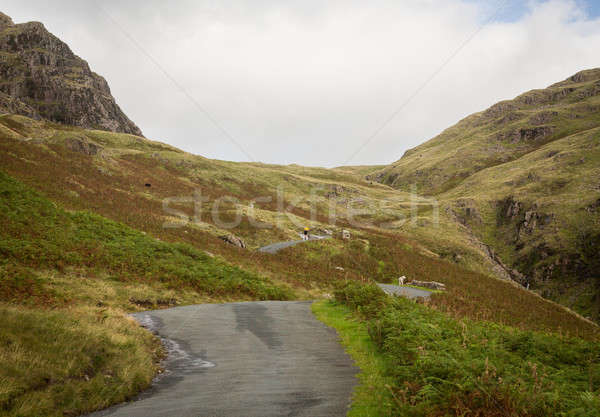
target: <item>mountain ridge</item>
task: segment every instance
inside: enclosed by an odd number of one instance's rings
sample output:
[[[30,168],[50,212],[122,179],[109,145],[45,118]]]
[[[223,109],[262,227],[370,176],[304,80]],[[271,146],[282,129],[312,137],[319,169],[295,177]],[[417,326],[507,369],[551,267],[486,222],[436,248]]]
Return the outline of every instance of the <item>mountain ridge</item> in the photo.
[[[533,150],[550,140],[566,136],[565,132],[555,130],[551,123],[559,123],[559,113],[548,110],[554,105],[571,100],[573,105],[573,113],[567,117],[584,118],[591,113],[598,113],[600,107],[597,98],[600,94],[600,68],[580,71],[562,81],[552,84],[547,89],[534,89],[521,94],[510,100],[503,100],[482,111],[467,116],[431,139],[406,151],[400,159],[375,173],[370,174],[368,178],[399,188],[407,190],[410,183],[419,186],[419,192],[429,195],[439,194],[457,184],[456,178],[461,179],[481,169],[511,160],[511,148],[502,149],[502,146],[531,142],[537,147],[522,146],[520,156]],[[409,165],[416,153],[428,151],[447,142],[452,142],[452,149],[443,149],[446,159],[440,158],[443,162],[452,161],[455,166],[445,178],[435,175],[436,167],[428,166],[426,170],[419,169],[418,164]],[[477,164],[476,155],[463,155],[461,147],[465,141],[465,137],[475,136],[475,140],[487,139],[491,132],[496,135],[490,143],[489,153],[500,153],[500,155],[484,164]],[[469,160],[471,165],[460,171],[456,161],[458,157]],[[577,104],[588,99],[593,103],[586,108]],[[596,117],[589,129],[600,125],[600,120]],[[433,179],[440,181],[441,185],[433,185]],[[574,132],[579,131],[584,127],[575,126]],[[528,122],[524,129],[518,124]],[[470,127],[474,132],[462,132]],[[482,129],[491,126],[487,131]],[[447,158],[450,154],[455,158]]]

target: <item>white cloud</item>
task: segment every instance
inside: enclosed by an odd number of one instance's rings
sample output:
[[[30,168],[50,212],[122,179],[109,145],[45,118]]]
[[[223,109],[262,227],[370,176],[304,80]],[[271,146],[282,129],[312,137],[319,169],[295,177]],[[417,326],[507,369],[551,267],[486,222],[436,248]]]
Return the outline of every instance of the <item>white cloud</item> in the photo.
[[[494,11],[496,3],[453,0],[433,1],[316,1],[279,2],[269,1],[206,1],[176,4],[149,0],[135,5],[119,1],[102,2],[102,6],[256,159],[269,162],[332,166],[340,164],[358,148]],[[500,20],[489,23],[458,54],[351,163],[387,163],[399,158],[406,149],[416,146],[467,115],[532,88],[542,88],[580,70],[598,66],[600,20],[590,20],[576,1],[557,0],[530,3],[520,18],[510,21]],[[161,72],[90,3],[71,1],[52,8],[41,1],[7,0],[4,11],[18,21],[39,20],[89,62],[92,69],[106,77],[120,105],[150,138],[161,140],[197,154],[220,159],[245,160],[245,156],[223,136]]]

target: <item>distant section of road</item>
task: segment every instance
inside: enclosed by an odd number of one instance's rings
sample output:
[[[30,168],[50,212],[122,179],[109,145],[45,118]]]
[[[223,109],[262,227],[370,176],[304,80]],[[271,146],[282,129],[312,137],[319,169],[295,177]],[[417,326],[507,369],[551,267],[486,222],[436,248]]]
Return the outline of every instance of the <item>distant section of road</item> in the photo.
[[[358,370],[340,345],[335,331],[317,320],[310,310],[310,302],[277,302],[276,301],[196,305],[135,314],[136,319],[162,336],[170,352],[165,364],[166,371],[151,388],[134,401],[92,414],[88,417],[281,417],[333,417],[346,415]]]
[[[277,252],[282,249],[299,244],[307,241],[303,240],[295,240],[297,241],[292,241],[280,242],[268,245],[259,249],[260,252],[270,253],[273,254]],[[330,238],[330,236],[310,236],[309,241],[326,239]]]
[[[390,295],[402,296],[410,298],[426,297],[430,297],[431,293],[430,291],[423,290],[415,288],[404,286],[393,285],[385,284],[378,283],[377,285],[386,293]]]

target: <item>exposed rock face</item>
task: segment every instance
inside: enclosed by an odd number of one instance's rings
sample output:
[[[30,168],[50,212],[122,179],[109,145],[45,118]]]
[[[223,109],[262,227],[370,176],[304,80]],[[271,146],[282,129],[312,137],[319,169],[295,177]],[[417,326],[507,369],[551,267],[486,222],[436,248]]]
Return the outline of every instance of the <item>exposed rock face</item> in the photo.
[[[421,281],[413,280],[408,284],[412,285],[430,289],[437,290],[445,291],[447,289],[446,288],[445,284],[433,281]]]
[[[522,239],[525,235],[530,235],[538,229],[549,225],[554,219],[554,214],[541,213],[538,208],[537,204],[533,204],[529,208],[525,208],[523,203],[515,200],[512,196],[497,202],[498,209],[497,222],[497,226],[515,224],[514,235],[514,241],[517,242]]]
[[[234,235],[226,235],[219,237],[225,242],[241,248],[246,248],[246,245],[244,241],[240,238]]]
[[[108,85],[104,78],[91,71],[87,62],[75,55],[65,43],[47,31],[41,22],[32,22],[15,25],[9,17],[0,12],[0,93],[0,112],[13,113],[76,126],[133,134],[141,136],[142,132],[121,110],[112,96]]]
[[[541,127],[527,128],[522,128],[507,132],[501,132],[496,135],[497,140],[502,141],[508,141],[512,143],[529,142],[543,140],[552,135],[554,128],[547,126],[539,126]]]
[[[498,202],[499,210],[498,220],[497,222],[499,225],[504,223],[509,222],[517,218],[522,210],[522,203],[513,199],[511,195],[505,199]]]
[[[482,220],[475,202],[471,200],[467,199],[461,199],[456,201],[455,206],[453,214],[457,221],[464,225],[467,225],[472,222],[478,223],[482,223]]]
[[[0,113],[6,113],[17,114],[25,116],[39,120],[40,116],[36,110],[19,99],[11,96],[0,91]]]
[[[530,122],[534,125],[542,125],[550,122],[554,120],[559,114],[558,112],[554,111],[543,111],[533,115],[530,119]]]
[[[80,138],[73,137],[71,138],[67,138],[65,141],[66,146],[73,151],[85,154],[85,155],[92,156],[96,155],[102,151],[102,147],[94,143]]]

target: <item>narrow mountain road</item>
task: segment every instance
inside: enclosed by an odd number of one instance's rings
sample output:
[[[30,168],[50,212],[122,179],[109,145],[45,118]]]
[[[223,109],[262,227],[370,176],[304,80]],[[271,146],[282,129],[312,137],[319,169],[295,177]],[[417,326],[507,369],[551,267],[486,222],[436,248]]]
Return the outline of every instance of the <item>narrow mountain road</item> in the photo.
[[[136,319],[162,337],[169,350],[169,356],[165,363],[166,372],[157,378],[152,388],[142,394],[134,401],[91,414],[90,417],[267,417],[294,416],[319,417],[345,416],[356,379],[357,368],[338,342],[336,332],[316,319],[310,309],[311,302],[271,302],[258,302],[195,305],[135,314]]]
[[[303,240],[296,240],[294,241],[288,241],[275,243],[258,249],[261,252],[269,253],[273,254],[277,252],[282,249],[293,246],[307,241]],[[321,240],[330,238],[330,236],[311,236],[308,241]]]
[[[430,291],[404,286],[385,284],[378,283],[377,285],[386,293],[390,295],[403,296],[409,298],[414,298],[423,297],[425,298],[430,297],[431,293]]]

